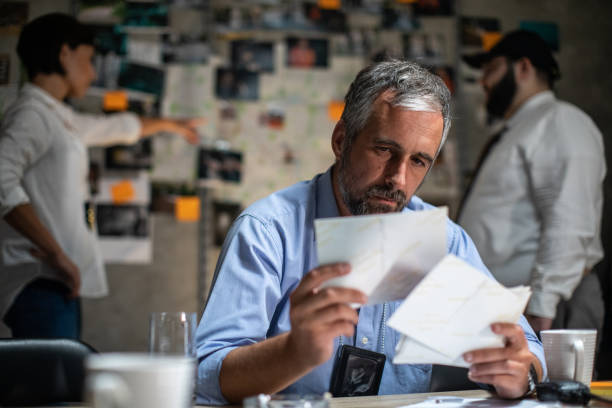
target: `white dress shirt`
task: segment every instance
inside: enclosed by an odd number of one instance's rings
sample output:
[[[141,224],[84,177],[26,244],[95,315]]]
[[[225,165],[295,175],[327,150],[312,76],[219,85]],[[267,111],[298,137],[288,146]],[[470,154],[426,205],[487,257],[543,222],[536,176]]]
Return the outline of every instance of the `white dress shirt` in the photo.
[[[557,100],[551,91],[546,91],[529,98],[506,123],[506,130],[483,163],[464,205],[459,222],[473,239],[484,262],[496,278],[504,285],[511,286],[522,284],[531,285],[533,294],[527,309],[528,314],[551,318],[555,316],[557,304],[561,298],[568,299],[579,282],[584,270],[592,267],[603,255],[600,239],[600,228],[603,197],[602,184],[606,170],[602,136],[593,121],[583,112],[571,104]]]
[[[87,228],[85,221],[84,201],[88,198],[87,176],[89,168],[87,146],[137,142],[142,128],[137,116],[130,113],[102,116],[81,114],[29,82],[23,88],[17,101],[5,112],[0,129],[0,227],[0,318],[4,315],[21,289],[35,278],[42,277],[57,279],[58,273],[32,256],[28,251],[35,246],[11,227],[3,220],[4,216],[18,205],[28,203],[32,205],[38,217],[68,256],[78,267],[81,274],[81,296],[96,297],[107,295],[108,289],[102,258],[93,232]]]

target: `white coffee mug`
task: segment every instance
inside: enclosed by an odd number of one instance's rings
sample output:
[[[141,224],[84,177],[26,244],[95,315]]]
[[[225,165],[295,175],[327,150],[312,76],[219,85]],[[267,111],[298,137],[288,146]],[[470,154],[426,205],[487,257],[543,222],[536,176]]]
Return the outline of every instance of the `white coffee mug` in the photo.
[[[86,362],[87,376],[87,400],[94,408],[165,408],[169,407],[186,408],[192,406],[192,398],[196,361],[192,358],[176,356],[154,356],[146,354],[120,353],[109,353],[89,356]]]
[[[578,381],[588,386],[590,385],[592,377],[597,334],[597,330],[545,330],[540,332],[544,349],[549,380],[573,380]]]

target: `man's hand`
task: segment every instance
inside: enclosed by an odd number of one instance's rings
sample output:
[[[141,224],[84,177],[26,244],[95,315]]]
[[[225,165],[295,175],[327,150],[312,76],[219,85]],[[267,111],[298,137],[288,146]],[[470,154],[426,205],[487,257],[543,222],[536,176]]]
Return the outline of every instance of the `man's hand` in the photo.
[[[69,294],[66,296],[71,299],[78,297],[80,289],[81,283],[80,273],[78,268],[68,257],[63,251],[51,254],[47,254],[38,249],[32,249],[30,252],[33,256],[41,260],[56,270],[60,272],[62,279],[66,284],[70,290]]]
[[[506,347],[475,350],[464,354],[464,358],[471,366],[468,375],[472,381],[494,385],[499,396],[503,398],[518,398],[524,395],[528,388],[528,373],[531,363],[535,365],[539,376],[541,376],[541,369],[539,361],[528,349],[527,342],[522,329],[519,325],[507,323],[496,323],[491,326],[493,332],[502,335],[506,338]]]
[[[321,284],[330,279],[347,274],[351,271],[349,264],[331,264],[318,267],[309,272],[302,280],[290,297],[290,310],[291,330],[289,334],[288,343],[293,355],[303,367],[313,368],[326,361],[333,355],[333,339],[340,335],[353,336],[354,328],[358,321],[358,312],[348,304],[353,303],[366,304],[367,298],[363,292],[354,289],[334,287],[320,288]]]
[[[149,118],[141,117],[140,119],[142,128],[141,129],[141,137],[148,137],[158,132],[163,131],[177,134],[184,138],[188,142],[192,144],[198,144],[200,140],[197,131],[197,127],[204,125],[206,122],[206,118],[178,119],[154,118]]]
[[[188,143],[193,144],[198,144],[200,140],[196,128],[205,124],[206,120],[203,118],[193,118],[195,119],[177,120],[171,120],[170,131],[178,134],[185,139]]]
[[[531,315],[527,314],[526,318],[536,334],[543,330],[549,330],[552,328],[553,318],[548,318]]]

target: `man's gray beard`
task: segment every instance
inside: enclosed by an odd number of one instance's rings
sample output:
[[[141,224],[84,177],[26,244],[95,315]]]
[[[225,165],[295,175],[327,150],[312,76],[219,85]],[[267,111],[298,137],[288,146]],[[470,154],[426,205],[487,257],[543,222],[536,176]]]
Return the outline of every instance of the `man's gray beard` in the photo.
[[[349,177],[345,171],[347,164],[347,160],[348,152],[344,152],[343,156],[338,166],[338,184],[344,204],[345,204],[351,214],[356,216],[360,215],[377,214],[393,212],[398,212],[402,210],[406,203],[406,197],[401,192],[399,197],[401,200],[394,210],[389,210],[389,206],[381,205],[370,205],[367,200],[368,191],[367,190],[363,197],[356,197],[352,196],[346,187],[348,185],[354,185],[355,178],[347,180],[345,179]],[[396,197],[392,197],[397,203],[398,198]],[[386,192],[381,192],[382,196]]]

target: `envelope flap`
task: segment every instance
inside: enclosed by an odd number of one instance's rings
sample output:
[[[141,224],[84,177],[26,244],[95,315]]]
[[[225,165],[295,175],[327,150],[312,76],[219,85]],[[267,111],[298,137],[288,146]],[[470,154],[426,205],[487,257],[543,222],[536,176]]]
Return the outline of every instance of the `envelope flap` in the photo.
[[[459,308],[473,296],[487,278],[481,273],[453,255],[447,255],[425,277],[417,286],[389,319],[388,325],[398,331],[422,343],[427,344],[439,350],[448,339],[441,338],[440,333],[453,324],[453,317]]]

